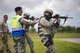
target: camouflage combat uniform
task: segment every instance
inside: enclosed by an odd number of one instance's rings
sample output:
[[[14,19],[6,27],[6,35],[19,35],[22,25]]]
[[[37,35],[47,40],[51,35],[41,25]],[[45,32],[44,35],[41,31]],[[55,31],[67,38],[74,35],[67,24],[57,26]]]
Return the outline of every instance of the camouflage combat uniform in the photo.
[[[14,45],[15,53],[25,53],[26,52],[25,47],[25,34],[17,37],[13,37],[14,43]],[[24,25],[31,24],[35,24],[37,22],[35,21],[36,22],[29,20],[27,20],[22,17],[18,20],[22,25],[24,29],[25,29]],[[29,43],[31,43],[31,40],[29,36],[27,34],[27,38],[26,38]],[[32,50],[32,45],[31,48]],[[26,31],[26,33],[27,33],[27,32]]]
[[[18,37],[13,37],[14,41],[14,45],[15,53],[25,53],[25,37],[23,35]]]
[[[26,30],[25,35],[26,40],[29,45],[31,53],[34,53],[34,43],[29,34],[29,26],[30,28],[29,24],[25,26],[25,32]]]
[[[4,49],[9,53],[11,53],[10,49],[9,51],[8,42],[8,35],[9,31],[7,23],[3,22],[2,25],[2,35],[3,33],[2,40],[2,49],[1,50],[3,53]]]
[[[55,33],[56,27],[55,29],[54,23],[58,22],[56,21],[58,20],[55,21],[52,17],[49,21],[47,20],[46,19],[43,15],[43,18],[42,16],[38,24],[38,33],[41,41],[44,45],[45,46],[48,48],[47,53],[55,53],[55,51],[53,39]],[[59,23],[59,20],[58,21]]]

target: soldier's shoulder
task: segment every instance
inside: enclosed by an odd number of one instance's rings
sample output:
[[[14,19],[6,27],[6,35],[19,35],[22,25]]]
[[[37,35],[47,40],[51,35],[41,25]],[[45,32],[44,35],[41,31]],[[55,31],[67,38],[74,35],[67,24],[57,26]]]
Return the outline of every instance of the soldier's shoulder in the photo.
[[[41,15],[40,20],[43,20],[44,18],[44,16],[42,16]]]
[[[39,17],[41,18],[45,17],[43,16]]]

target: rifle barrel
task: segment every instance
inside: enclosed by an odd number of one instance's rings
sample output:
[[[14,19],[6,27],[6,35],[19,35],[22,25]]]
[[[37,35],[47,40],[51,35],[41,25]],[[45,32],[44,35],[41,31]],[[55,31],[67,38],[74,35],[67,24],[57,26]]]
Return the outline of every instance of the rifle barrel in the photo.
[[[59,18],[63,19],[67,18],[68,19],[73,19],[73,17],[70,17],[62,16]]]
[[[65,19],[73,19],[73,17],[71,17],[61,16],[58,18]],[[54,17],[52,18],[57,18],[55,17]]]

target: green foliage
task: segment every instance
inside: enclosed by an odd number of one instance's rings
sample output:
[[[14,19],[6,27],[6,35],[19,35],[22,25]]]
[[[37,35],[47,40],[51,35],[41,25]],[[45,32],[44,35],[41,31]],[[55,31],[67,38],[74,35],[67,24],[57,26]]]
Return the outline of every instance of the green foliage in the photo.
[[[77,27],[76,30],[77,33],[80,33],[80,27]]]
[[[54,38],[80,38],[80,33],[56,33],[54,36]]]
[[[75,32],[80,33],[80,27],[77,27],[77,28],[74,26],[60,26],[58,30],[56,31],[59,32],[68,32],[72,33]]]

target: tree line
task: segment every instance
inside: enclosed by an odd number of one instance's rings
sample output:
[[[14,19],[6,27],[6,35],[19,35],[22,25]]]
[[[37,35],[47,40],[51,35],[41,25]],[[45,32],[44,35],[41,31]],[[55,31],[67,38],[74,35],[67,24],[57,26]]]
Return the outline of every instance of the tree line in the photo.
[[[71,32],[69,33],[73,32],[80,33],[80,27],[70,26],[60,26],[57,31],[58,32]]]
[[[70,26],[60,26],[57,30],[57,32],[61,32],[64,33],[62,32],[74,33],[80,33],[80,27]],[[36,32],[36,30],[33,26],[30,30],[31,33]]]

